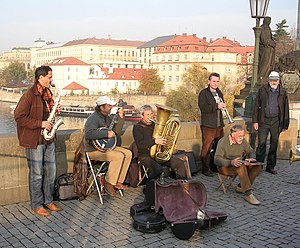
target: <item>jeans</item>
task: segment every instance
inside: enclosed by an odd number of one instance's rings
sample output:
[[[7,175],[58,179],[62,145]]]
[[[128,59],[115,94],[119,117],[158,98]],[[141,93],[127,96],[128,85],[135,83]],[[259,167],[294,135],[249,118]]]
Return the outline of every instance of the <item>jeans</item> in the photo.
[[[51,143],[40,145],[35,149],[26,148],[26,154],[29,170],[29,191],[31,204],[31,208],[34,209],[42,207],[45,205],[50,204],[53,200],[54,187],[54,183],[56,176],[55,146],[55,142],[51,142]]]
[[[267,165],[266,169],[274,169],[275,165],[276,165],[277,151],[279,136],[280,135],[279,128],[279,121],[278,117],[273,117],[275,118],[265,118],[265,123],[261,123],[258,130],[258,146],[256,152],[256,158],[258,162],[264,162],[266,153],[266,148],[268,135],[270,132],[270,146],[267,159]]]

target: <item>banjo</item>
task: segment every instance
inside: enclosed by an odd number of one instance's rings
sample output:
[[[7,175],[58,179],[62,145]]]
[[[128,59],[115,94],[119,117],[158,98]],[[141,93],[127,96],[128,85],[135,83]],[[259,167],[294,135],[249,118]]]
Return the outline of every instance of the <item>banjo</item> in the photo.
[[[94,148],[102,152],[105,152],[109,150],[113,150],[115,147],[117,143],[117,136],[113,136],[115,137],[107,138],[109,137],[98,139],[92,140],[92,145],[93,143]],[[104,130],[111,131],[113,128],[118,119],[118,113],[117,113],[113,115],[112,122],[111,122],[108,128],[106,127],[102,127],[98,129],[100,130]],[[117,106],[118,108],[123,106],[124,104],[124,102],[121,98],[118,102]]]

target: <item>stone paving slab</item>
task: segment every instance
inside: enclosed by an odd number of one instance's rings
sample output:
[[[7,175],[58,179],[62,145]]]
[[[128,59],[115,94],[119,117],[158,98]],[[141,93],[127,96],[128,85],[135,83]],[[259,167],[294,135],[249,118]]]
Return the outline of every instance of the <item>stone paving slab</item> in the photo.
[[[238,194],[231,188],[225,195],[221,190],[217,191],[218,179],[216,174],[213,178],[204,177],[200,172],[192,178],[203,182],[207,189],[208,204],[206,209],[223,211],[228,213],[228,219],[210,229],[196,230],[193,236],[187,241],[177,239],[173,234],[169,226],[160,233],[152,234],[144,234],[133,229],[132,220],[129,214],[130,206],[143,200],[142,187],[128,189],[123,198],[119,195],[113,198],[105,196],[104,205],[100,205],[97,194],[91,194],[84,201],[72,200],[57,203],[64,209],[59,212],[55,212],[49,217],[41,217],[34,215],[30,209],[29,202],[4,206],[0,206],[0,247],[119,247],[208,247],[256,247],[300,247],[300,161],[296,162],[291,166],[286,161],[280,160],[277,167],[278,174],[274,175],[264,172],[260,174],[254,185],[254,192],[257,198],[263,203],[259,206],[252,206],[244,200],[242,194]]]

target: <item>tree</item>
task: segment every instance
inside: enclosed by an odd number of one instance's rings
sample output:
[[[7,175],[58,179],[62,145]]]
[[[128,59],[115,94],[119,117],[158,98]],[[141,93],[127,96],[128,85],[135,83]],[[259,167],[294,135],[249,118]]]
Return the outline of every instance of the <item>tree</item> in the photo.
[[[191,91],[187,90],[185,86],[180,86],[177,90],[173,90],[168,93],[166,101],[166,105],[174,108],[177,109],[181,120],[188,121],[194,121],[199,120],[200,114],[199,116],[198,101],[197,94]]]
[[[23,64],[18,62],[12,62],[11,64],[1,71],[1,76],[0,74],[1,79],[4,83],[5,86],[12,86],[20,84],[22,81],[26,79],[27,75],[26,71]]]
[[[164,81],[160,79],[159,75],[158,74],[158,70],[156,69],[146,69],[148,70],[144,70],[140,80],[139,91],[148,94],[156,94],[161,92],[164,86]]]
[[[280,57],[290,52],[295,50],[295,46],[296,42],[295,38],[292,37],[285,29],[289,28],[288,27],[286,19],[285,19],[280,22],[281,23],[276,24],[276,29],[274,32],[274,33],[273,37],[276,42],[275,53],[275,61],[278,61]]]
[[[287,23],[286,19],[283,19],[280,23],[276,24],[276,28],[277,27],[275,31],[272,32],[274,32],[273,39],[276,41],[278,41],[281,36],[285,36],[290,35],[285,29],[289,27],[290,26],[286,25]]]
[[[184,83],[185,83],[188,90],[193,90],[197,93],[198,92],[207,86],[208,77],[210,73],[207,69],[200,64],[198,63],[193,63],[182,76],[182,79]]]

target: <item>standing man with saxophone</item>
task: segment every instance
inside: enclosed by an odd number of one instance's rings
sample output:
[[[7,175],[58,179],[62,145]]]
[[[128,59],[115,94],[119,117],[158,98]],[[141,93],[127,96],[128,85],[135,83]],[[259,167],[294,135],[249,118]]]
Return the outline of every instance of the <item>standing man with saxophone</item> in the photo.
[[[133,132],[134,140],[137,146],[138,152],[138,160],[145,166],[150,169],[150,173],[148,179],[148,181],[159,178],[159,177],[163,171],[162,165],[170,167],[176,174],[177,178],[186,179],[186,173],[185,169],[184,162],[178,158],[171,156],[170,160],[162,164],[158,163],[157,161],[150,156],[150,148],[155,144],[164,146],[167,142],[167,138],[160,136],[154,139],[153,134],[155,124],[152,120],[154,115],[151,105],[145,105],[141,107],[140,112],[142,120],[135,124],[133,128]]]
[[[17,105],[14,113],[14,117],[17,124],[17,133],[20,146],[26,147],[26,154],[29,170],[29,191],[32,211],[41,216],[49,216],[50,214],[46,209],[46,208],[52,211],[58,211],[62,209],[53,203],[54,182],[56,177],[55,144],[53,139],[46,140],[42,134],[44,130],[50,131],[52,127],[52,122],[47,119],[52,110],[54,103],[52,96],[52,93],[49,88],[52,82],[52,69],[48,66],[41,66],[36,69],[35,74],[35,80],[34,84],[20,99]],[[59,103],[55,112],[60,112],[61,106]]]
[[[200,124],[202,135],[202,148],[201,152],[202,168],[202,174],[212,178],[213,174],[210,168],[210,153],[212,146],[214,142],[219,142],[217,141],[225,135],[223,129],[224,125],[222,113],[223,110],[226,109],[226,105],[224,102],[223,95],[218,86],[220,82],[220,75],[214,72],[209,75],[208,82],[208,87],[204,89],[199,93],[198,100],[198,104],[201,114],[201,126]]]

